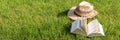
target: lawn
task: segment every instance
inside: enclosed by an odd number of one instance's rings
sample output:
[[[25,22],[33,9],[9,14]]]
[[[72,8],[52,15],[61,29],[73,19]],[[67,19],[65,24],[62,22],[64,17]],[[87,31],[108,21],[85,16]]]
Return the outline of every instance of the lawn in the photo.
[[[94,5],[94,9],[98,11],[100,13],[97,16],[91,19],[88,19],[88,22],[94,19],[98,19],[101,24],[103,25],[104,31],[106,36],[102,37],[95,37],[89,38],[85,36],[79,34],[75,35],[77,34],[72,34],[70,33],[71,23],[74,21],[69,18],[68,19],[67,13],[70,8],[79,4],[82,0],[0,0],[0,40],[120,40],[120,0],[85,0],[88,2],[92,3]]]

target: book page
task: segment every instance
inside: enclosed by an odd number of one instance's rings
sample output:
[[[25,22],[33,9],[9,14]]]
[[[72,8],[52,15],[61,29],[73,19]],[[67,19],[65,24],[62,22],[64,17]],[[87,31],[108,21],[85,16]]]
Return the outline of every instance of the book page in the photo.
[[[87,34],[96,33],[96,32],[100,32],[99,25],[98,21],[96,20],[91,21],[89,24],[88,22],[88,26],[87,29],[88,27],[87,32],[88,30]]]

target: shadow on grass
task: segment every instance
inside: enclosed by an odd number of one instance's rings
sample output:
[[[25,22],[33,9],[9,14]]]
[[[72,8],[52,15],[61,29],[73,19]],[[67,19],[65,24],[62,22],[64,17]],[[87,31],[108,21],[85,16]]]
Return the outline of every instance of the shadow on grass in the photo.
[[[65,11],[58,13],[57,16],[58,18],[63,17],[69,17],[67,15],[69,10],[65,10]],[[73,19],[68,18],[71,20]]]
[[[74,34],[70,33],[71,29],[71,23],[73,22],[69,23],[68,23],[63,26],[64,27],[63,32],[65,32],[65,34],[68,34],[74,36],[76,39],[76,34]]]
[[[67,16],[67,14],[69,10],[65,10],[65,11],[58,13],[57,17],[60,17]]]
[[[68,23],[63,25],[64,29],[62,30],[67,33],[72,34],[70,33],[71,25],[72,21]],[[63,17],[67,16],[67,14],[69,10],[65,10],[65,11],[58,13],[57,17]],[[70,18],[70,20],[71,20],[71,19]],[[73,33],[73,35],[74,35],[74,34]]]
[[[66,34],[68,34],[74,36],[76,39],[76,34],[74,34],[70,33],[71,25],[72,21],[73,22],[70,18],[71,21],[68,23],[63,25],[64,29],[61,31],[64,32]],[[65,11],[58,13],[57,17],[66,17],[68,13],[69,10],[65,10]]]

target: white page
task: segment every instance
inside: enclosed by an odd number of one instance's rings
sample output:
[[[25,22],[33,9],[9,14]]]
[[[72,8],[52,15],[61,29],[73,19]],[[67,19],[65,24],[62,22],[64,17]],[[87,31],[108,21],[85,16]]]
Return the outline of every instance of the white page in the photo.
[[[81,33],[85,34],[84,30],[83,29],[82,20],[79,19],[75,20],[72,24],[71,29],[71,33],[80,34]]]
[[[97,20],[96,18],[95,20],[94,20],[89,23],[88,24],[88,30],[87,35],[90,36],[104,36],[104,34],[102,26]]]

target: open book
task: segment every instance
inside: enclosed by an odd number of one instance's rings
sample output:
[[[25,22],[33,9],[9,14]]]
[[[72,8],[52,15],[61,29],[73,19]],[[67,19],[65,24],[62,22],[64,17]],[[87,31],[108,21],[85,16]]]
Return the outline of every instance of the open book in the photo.
[[[84,20],[79,19],[75,20],[72,24],[71,29],[71,33],[78,34],[83,34],[89,37],[98,36],[105,36],[104,33],[102,26],[97,20],[98,19],[96,19],[92,21],[87,24],[87,20]]]

